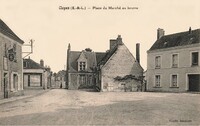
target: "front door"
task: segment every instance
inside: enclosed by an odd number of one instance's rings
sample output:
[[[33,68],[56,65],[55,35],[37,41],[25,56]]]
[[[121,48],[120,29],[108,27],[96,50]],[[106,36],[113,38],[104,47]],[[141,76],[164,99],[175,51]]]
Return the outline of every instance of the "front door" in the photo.
[[[8,98],[8,73],[4,73],[3,80],[3,88],[4,94],[4,98]]]
[[[192,75],[188,75],[189,83],[189,91],[200,91],[200,74],[190,74]]]

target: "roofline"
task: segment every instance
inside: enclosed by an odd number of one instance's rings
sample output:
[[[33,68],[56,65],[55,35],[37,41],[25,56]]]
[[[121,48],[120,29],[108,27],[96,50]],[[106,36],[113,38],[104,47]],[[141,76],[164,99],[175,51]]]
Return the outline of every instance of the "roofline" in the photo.
[[[118,44],[113,47],[115,48],[113,48],[106,53],[105,54],[101,61],[100,61],[98,65],[97,63],[97,66],[101,66],[102,64],[102,67],[106,64],[109,59],[111,58],[118,48],[119,45]],[[106,56],[110,53],[111,53],[111,57],[110,55],[107,60],[104,62],[102,62],[105,57],[106,59]],[[123,41],[122,44],[124,44]],[[113,51],[113,52],[112,53],[112,51]]]
[[[6,35],[2,32],[0,30],[0,34],[1,33],[9,38],[22,44],[25,42],[19,38],[7,24],[0,18],[0,19],[3,23],[3,25],[4,23],[6,27],[12,32],[14,33],[12,34],[11,34],[8,32],[7,32],[3,29],[1,29],[7,33],[12,36],[12,37]],[[17,38],[19,40],[16,40],[11,37]],[[14,34],[14,35],[13,36],[13,34]]]
[[[83,51],[71,51],[69,52],[74,52],[81,53]]]
[[[2,34],[4,38],[5,36],[6,38],[11,40],[14,41],[15,41],[21,44],[24,44],[24,41],[20,39],[22,41],[18,41],[6,35],[1,32],[0,31],[1,36]]]
[[[186,33],[190,31],[176,32],[176,33],[172,33],[172,34],[165,35],[155,41],[153,44],[150,48],[149,50],[147,50],[147,53],[151,51],[162,50],[162,49],[165,50],[165,49],[169,49],[169,48],[182,47],[186,45],[175,46],[175,47],[173,46],[173,47],[161,48],[161,49],[151,49],[155,43],[164,37],[169,37],[169,36],[178,35],[180,34]],[[200,28],[197,29],[191,30],[192,33],[193,31],[200,31]],[[192,45],[191,43],[190,45]],[[187,46],[187,45],[186,46]]]
[[[161,40],[161,38],[167,36],[165,37],[177,34],[182,34],[183,33],[190,32],[188,30],[186,31],[178,32],[170,34],[165,35],[160,38]],[[200,28],[196,29],[190,31],[200,30]]]
[[[196,47],[200,46],[200,43],[197,43],[188,45],[181,46],[171,47],[167,48],[157,49],[151,50],[147,50],[147,53],[152,53],[156,52],[167,51],[171,50],[180,49],[187,48]]]
[[[40,66],[41,67],[36,69],[46,69],[46,67],[42,66],[38,63],[32,59],[30,58],[25,58],[27,59],[23,59],[23,63],[25,60],[30,60],[36,64]],[[28,69],[30,69],[29,67]],[[31,67],[31,69],[32,69],[32,68]],[[34,67],[34,69],[35,69],[35,68]]]

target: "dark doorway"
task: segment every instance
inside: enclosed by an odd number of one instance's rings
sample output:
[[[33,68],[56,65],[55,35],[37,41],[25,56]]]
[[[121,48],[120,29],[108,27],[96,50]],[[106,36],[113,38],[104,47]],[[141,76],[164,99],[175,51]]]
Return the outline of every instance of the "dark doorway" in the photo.
[[[3,82],[3,86],[4,94],[4,98],[8,98],[8,73],[4,73]]]
[[[28,87],[30,87],[30,75],[28,75]]]
[[[200,91],[200,74],[190,74],[189,76],[188,74],[189,84],[189,91]]]

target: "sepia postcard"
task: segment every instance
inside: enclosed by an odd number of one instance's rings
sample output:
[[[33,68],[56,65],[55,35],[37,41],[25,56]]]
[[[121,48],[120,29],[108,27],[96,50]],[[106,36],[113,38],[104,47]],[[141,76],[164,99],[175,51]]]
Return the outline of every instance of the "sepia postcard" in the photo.
[[[200,125],[200,0],[167,0],[163,1],[159,0],[48,0],[0,0],[0,125],[123,125]]]

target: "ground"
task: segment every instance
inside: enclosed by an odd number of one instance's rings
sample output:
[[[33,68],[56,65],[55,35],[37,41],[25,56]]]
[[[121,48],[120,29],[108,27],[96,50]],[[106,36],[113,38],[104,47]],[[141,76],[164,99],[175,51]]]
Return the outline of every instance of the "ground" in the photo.
[[[150,124],[153,125],[178,125],[176,124],[185,125],[200,125],[200,94],[188,93],[162,93],[140,92],[98,92],[80,91],[60,89],[53,89],[41,94],[37,95],[33,97],[29,97],[17,100],[10,102],[0,104],[0,125],[31,125],[41,125],[39,124],[48,125],[61,125],[59,124],[81,125],[141,125],[139,124],[146,125]]]

